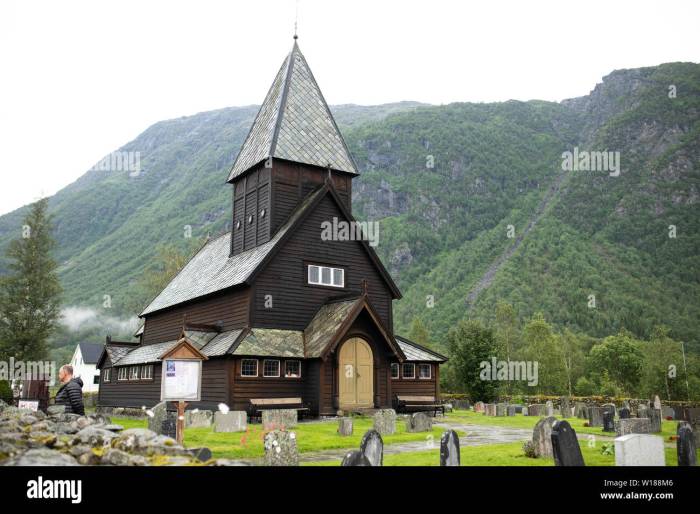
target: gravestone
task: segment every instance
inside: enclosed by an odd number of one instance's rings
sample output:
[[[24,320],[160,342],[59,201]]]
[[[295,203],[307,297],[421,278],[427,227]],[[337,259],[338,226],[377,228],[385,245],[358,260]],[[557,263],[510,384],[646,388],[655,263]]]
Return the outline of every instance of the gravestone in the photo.
[[[658,395],[655,395],[653,402],[653,408],[656,409],[660,410],[661,408],[661,403],[660,399]]]
[[[567,421],[562,420],[553,423],[551,435],[553,455],[556,466],[583,466],[585,465],[581,451],[575,431]]]
[[[643,404],[639,404],[637,407],[637,417],[640,418],[648,418],[648,410],[647,406]]]
[[[662,428],[662,422],[661,410],[656,408],[647,410],[648,416],[647,416],[650,421],[650,433],[656,433],[661,432]]]
[[[484,406],[485,406],[484,402],[480,401],[479,401],[474,404],[474,412],[484,412]]]
[[[529,412],[528,407],[522,407],[521,412],[523,416],[528,416],[529,414]]]
[[[432,430],[432,418],[426,414],[422,412],[417,412],[410,415],[406,418],[406,431],[411,433],[420,432],[428,432]]]
[[[244,411],[229,411],[225,413],[218,411],[214,415],[214,432],[220,432],[224,433],[229,432],[245,432],[247,429],[247,413]]]
[[[458,436],[454,430],[449,430],[444,432],[441,438],[440,455],[440,466],[460,466],[460,462],[461,458],[460,453],[460,444]]]
[[[488,404],[484,404],[484,407],[483,414],[487,416],[495,416],[495,404],[490,404],[486,403]]]
[[[500,404],[496,404],[496,411],[495,415],[499,417],[507,416],[506,415],[506,405],[502,403],[498,403]]]
[[[551,436],[553,424],[557,421],[555,417],[547,417],[539,420],[533,430],[533,436],[534,452],[536,457],[553,457],[552,442]]]
[[[603,416],[603,432],[615,432],[615,425],[614,414],[610,411],[604,411]]]
[[[513,405],[508,405],[506,411],[506,415],[509,416],[515,416],[517,412],[517,406]]]
[[[201,462],[205,462],[212,459],[212,453],[210,449],[205,447],[199,448],[192,448],[185,450],[196,459]]]
[[[466,400],[456,399],[451,402],[453,406],[454,409],[467,410],[470,408],[470,402]]]
[[[651,429],[650,420],[647,418],[629,418],[627,419],[619,419],[616,425],[616,432],[618,436],[623,436],[631,434],[649,434]]]
[[[608,411],[612,412],[614,418],[617,410],[615,405],[611,403],[607,403],[600,406],[602,407],[604,411]]]
[[[151,409],[153,416],[149,415],[147,419],[148,429],[158,434],[175,438],[174,433],[177,421],[177,413],[174,411],[168,411],[166,402],[160,402]]]
[[[294,409],[270,409],[262,411],[262,420],[263,430],[284,430],[296,426],[298,421],[298,411]]]
[[[264,464],[267,466],[298,466],[299,460],[295,433],[284,430],[274,430],[265,434],[264,441]]]
[[[629,419],[630,417],[630,410],[628,407],[624,407],[620,409],[618,414],[620,419]]]
[[[338,431],[339,435],[344,436],[348,436],[352,435],[353,431],[353,418],[349,417],[339,417]]]
[[[589,427],[603,427],[603,418],[604,408],[600,407],[590,407],[587,409],[588,413]]]
[[[675,413],[674,409],[668,406],[662,406],[661,410],[662,418],[665,419],[676,419],[675,417]]]
[[[162,420],[161,429],[158,433],[161,435],[169,437],[173,439],[177,439],[177,414],[173,412],[174,413],[168,413]]]
[[[190,411],[185,411],[185,428],[207,428],[212,426],[214,414],[212,411],[206,410],[194,410]]]
[[[588,417],[588,412],[586,404],[582,402],[577,402],[576,401],[574,414],[577,418],[582,419],[587,419]]]
[[[697,464],[696,442],[691,425],[685,421],[678,422],[677,433],[677,448],[678,466],[696,466]]]
[[[616,466],[665,466],[664,440],[658,436],[643,434],[629,434],[623,436],[617,437],[614,442],[615,448],[615,460]]]
[[[548,400],[545,405],[545,416],[549,417],[554,415],[554,409],[552,401]]]
[[[571,410],[569,398],[567,396],[563,396],[560,400],[560,407],[561,415],[563,418],[567,418],[571,416]]]
[[[381,435],[378,431],[371,429],[365,433],[361,441],[360,450],[369,461],[372,466],[382,466],[383,462],[383,441]]]
[[[525,407],[521,405],[516,405],[514,406],[516,414],[522,414],[523,410]]]
[[[682,420],[689,422],[692,424],[700,421],[700,408],[684,408],[682,412]]]
[[[544,405],[540,404],[533,404],[528,406],[528,412],[530,416],[543,416],[545,411],[544,410]]]
[[[392,409],[381,409],[376,411],[373,418],[374,420],[374,430],[383,435],[390,435],[395,433],[396,429],[396,412]]]
[[[345,455],[341,464],[342,467],[351,466],[371,466],[370,462],[367,458],[361,451],[357,450],[352,450]]]

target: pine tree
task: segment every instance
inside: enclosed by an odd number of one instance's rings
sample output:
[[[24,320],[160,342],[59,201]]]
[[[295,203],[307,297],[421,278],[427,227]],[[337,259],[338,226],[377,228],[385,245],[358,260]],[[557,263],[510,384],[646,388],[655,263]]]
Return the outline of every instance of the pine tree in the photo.
[[[56,271],[57,265],[50,254],[55,245],[51,233],[51,222],[47,214],[48,200],[44,198],[33,204],[24,220],[21,236],[10,243],[7,252],[9,259],[9,274],[0,278],[0,353],[5,357],[13,357],[18,360],[33,361],[44,359],[47,353],[47,340],[55,328],[60,315],[60,300],[61,288]]]

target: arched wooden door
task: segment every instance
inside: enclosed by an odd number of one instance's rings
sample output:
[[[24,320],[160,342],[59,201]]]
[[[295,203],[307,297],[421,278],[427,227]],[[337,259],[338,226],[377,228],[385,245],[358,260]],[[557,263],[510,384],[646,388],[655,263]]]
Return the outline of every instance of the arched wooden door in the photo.
[[[372,350],[367,342],[360,338],[356,337],[348,339],[342,346],[339,355],[339,406],[342,411],[355,408],[373,408],[373,375],[374,375]]]

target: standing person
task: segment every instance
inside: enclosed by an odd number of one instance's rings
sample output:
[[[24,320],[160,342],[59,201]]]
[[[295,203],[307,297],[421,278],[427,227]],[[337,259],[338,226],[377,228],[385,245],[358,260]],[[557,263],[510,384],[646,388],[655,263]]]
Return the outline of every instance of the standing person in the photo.
[[[59,371],[59,380],[62,384],[55,397],[55,405],[65,405],[65,412],[68,413],[83,415],[85,414],[83,400],[82,390],[83,382],[80,377],[73,378],[73,367],[69,365],[63,365]]]

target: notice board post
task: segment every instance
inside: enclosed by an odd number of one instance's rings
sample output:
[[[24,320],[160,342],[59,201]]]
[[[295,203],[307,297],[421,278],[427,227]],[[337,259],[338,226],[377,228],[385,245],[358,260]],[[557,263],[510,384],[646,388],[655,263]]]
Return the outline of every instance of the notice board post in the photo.
[[[185,410],[188,402],[196,402],[201,400],[202,366],[207,357],[198,350],[186,337],[182,337],[175,346],[159,357],[162,362],[161,397],[161,401],[171,401],[176,404],[177,412],[176,437],[178,444],[183,445],[185,422]]]

